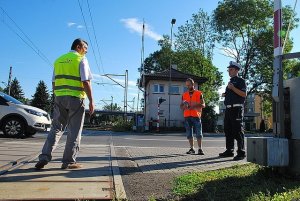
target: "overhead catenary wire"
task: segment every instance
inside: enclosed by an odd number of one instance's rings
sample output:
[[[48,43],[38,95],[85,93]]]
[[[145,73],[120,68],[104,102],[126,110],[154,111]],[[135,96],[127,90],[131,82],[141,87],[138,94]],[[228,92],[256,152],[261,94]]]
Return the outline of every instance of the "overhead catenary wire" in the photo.
[[[43,53],[33,42],[29,37],[21,28],[7,13],[1,6],[0,9],[2,10],[3,16],[2,22],[15,34],[29,47],[43,60],[53,68],[53,66],[49,59]],[[19,33],[11,26],[5,21],[4,16],[4,15],[8,17],[10,20],[21,33],[21,34]],[[22,33],[25,37],[25,38],[21,36]]]
[[[98,68],[99,73],[101,76],[101,72],[100,71],[98,62],[95,52],[92,42],[89,31],[88,30],[88,29],[85,17],[83,11],[82,6],[80,2],[80,0],[78,0],[78,2],[80,9],[81,13],[86,29],[87,33],[92,49],[96,64]]]
[[[282,50],[282,54],[283,53],[286,42],[287,41],[290,30],[290,28],[293,18],[291,17],[289,21],[289,23],[285,38],[283,42]],[[295,0],[294,9],[293,7],[293,12],[295,12],[296,7],[298,0]]]
[[[87,0],[87,3],[89,12],[92,25],[94,37],[95,39],[98,52],[99,56],[100,64],[102,66],[100,66],[102,70],[102,73],[105,74],[104,70],[101,56],[100,51],[100,50],[97,37],[96,34],[94,25],[93,20],[93,19],[89,3],[89,0]],[[98,70],[100,71],[99,68]]]

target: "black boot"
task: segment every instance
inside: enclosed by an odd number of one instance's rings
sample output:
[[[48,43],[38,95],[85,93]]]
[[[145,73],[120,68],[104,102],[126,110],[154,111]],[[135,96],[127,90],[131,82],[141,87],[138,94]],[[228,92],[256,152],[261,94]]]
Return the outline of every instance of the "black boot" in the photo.
[[[219,154],[219,157],[223,158],[228,157],[233,157],[234,155],[233,151],[229,150],[227,150],[224,152]]]

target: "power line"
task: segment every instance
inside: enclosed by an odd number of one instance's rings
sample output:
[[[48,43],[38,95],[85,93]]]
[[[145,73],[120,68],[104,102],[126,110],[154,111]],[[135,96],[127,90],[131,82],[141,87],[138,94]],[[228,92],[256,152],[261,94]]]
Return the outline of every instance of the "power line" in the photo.
[[[3,18],[2,22],[14,33],[28,46],[42,59],[48,64],[52,67],[53,67],[52,63],[50,61],[42,52],[33,42],[29,37],[27,34],[25,34],[23,30],[17,24],[6,12],[1,6],[0,8],[3,13]],[[16,31],[7,23],[6,23],[4,19],[4,15],[6,15],[13,23],[17,28],[25,37],[28,41],[27,41]],[[30,43],[32,44],[29,44]]]
[[[282,50],[283,53],[284,49],[290,30],[290,27],[293,19],[292,16],[291,16],[288,27],[285,38],[283,43]],[[295,9],[297,4],[297,0],[295,0],[294,9],[293,7],[293,12],[295,12]]]
[[[93,30],[94,37],[95,39],[98,52],[101,66],[100,66],[102,69],[102,73],[105,74],[104,70],[101,56],[100,51],[99,44],[98,46],[98,41],[96,35],[94,26],[93,19],[90,8],[89,4],[89,0],[87,0],[87,3],[90,16]],[[100,71],[99,68],[98,70]]]
[[[95,61],[98,68],[99,74],[101,74],[99,67],[97,58],[95,53],[94,48],[92,44],[92,42],[89,31],[88,30],[87,24],[85,19],[83,11],[82,6],[80,3],[80,0],[78,0],[78,2],[81,12],[83,19],[86,29],[89,40],[91,44],[92,49],[94,57],[95,57]]]

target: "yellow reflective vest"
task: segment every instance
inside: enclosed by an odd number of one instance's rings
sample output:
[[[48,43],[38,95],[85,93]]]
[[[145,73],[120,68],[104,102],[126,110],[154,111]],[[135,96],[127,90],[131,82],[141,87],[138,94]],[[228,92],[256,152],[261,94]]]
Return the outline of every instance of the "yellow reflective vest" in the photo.
[[[86,98],[86,94],[84,90],[83,84],[81,80],[80,73],[80,63],[83,58],[83,56],[76,52],[70,52],[68,53],[63,55],[56,60],[54,64],[54,69],[55,83],[54,92],[55,96],[72,96],[77,97],[82,99]]]

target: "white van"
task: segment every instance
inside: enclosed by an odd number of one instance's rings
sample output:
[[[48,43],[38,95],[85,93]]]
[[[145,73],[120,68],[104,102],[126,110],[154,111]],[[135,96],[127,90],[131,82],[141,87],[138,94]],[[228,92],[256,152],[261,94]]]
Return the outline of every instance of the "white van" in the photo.
[[[0,130],[2,130],[5,136],[10,137],[30,136],[35,134],[37,130],[38,131],[45,131],[50,128],[51,120],[49,114],[45,111],[35,107],[27,105],[25,105],[19,101],[12,97],[4,93],[0,92]]]

